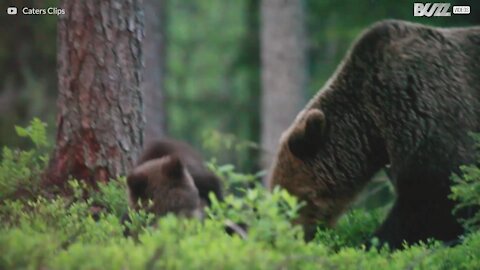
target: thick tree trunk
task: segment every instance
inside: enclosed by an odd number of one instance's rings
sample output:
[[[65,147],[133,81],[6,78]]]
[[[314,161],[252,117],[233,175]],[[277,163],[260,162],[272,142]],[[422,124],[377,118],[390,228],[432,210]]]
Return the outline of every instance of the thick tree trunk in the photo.
[[[83,179],[93,184],[97,181],[105,181],[126,173],[138,155],[143,142],[142,134],[144,125],[142,114],[142,102],[140,84],[143,70],[142,66],[143,4],[141,0],[112,0],[106,1],[86,0],[82,1],[72,0],[61,1],[61,7],[66,10],[66,15],[60,18],[58,28],[58,76],[59,88],[56,147],[44,179],[47,183],[62,184],[71,176],[77,179]]]
[[[267,168],[271,163],[272,154],[275,150],[281,133],[286,129],[295,117],[301,107],[303,100],[304,87],[306,86],[306,47],[303,4],[301,0],[263,0],[261,6],[261,49],[262,71],[262,108],[261,113],[262,121],[261,126],[262,130],[261,141],[262,147],[270,153],[262,156],[262,165]]]
[[[146,123],[145,132],[145,141],[146,143],[166,135],[167,124],[166,120],[165,97],[164,85],[166,61],[165,62],[166,34],[166,8],[167,0],[145,0],[145,38],[144,42],[145,66],[145,78],[142,86],[144,98]]]

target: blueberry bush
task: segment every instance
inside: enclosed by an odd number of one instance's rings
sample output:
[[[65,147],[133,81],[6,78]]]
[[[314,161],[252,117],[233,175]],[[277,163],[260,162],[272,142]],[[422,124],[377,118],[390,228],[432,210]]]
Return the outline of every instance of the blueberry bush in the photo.
[[[280,188],[269,193],[258,184],[258,174],[243,174],[235,171],[234,166],[210,162],[209,166],[225,181],[227,196],[221,203],[212,196],[212,206],[206,210],[207,216],[203,221],[183,219],[170,215],[157,220],[149,213],[130,211],[126,202],[125,183],[124,177],[100,184],[98,188],[92,189],[79,180],[68,181],[69,195],[55,195],[40,188],[39,181],[41,172],[47,161],[44,123],[36,119],[26,128],[17,127],[17,134],[32,140],[32,150],[21,150],[4,147],[0,164],[0,269],[480,269],[480,248],[479,213],[471,219],[462,221],[469,230],[456,246],[446,246],[434,240],[393,251],[387,247],[366,249],[365,243],[376,242],[369,237],[387,212],[384,208],[374,209],[356,208],[343,215],[335,229],[320,229],[312,242],[304,243],[302,229],[292,223],[303,204]],[[459,201],[458,211],[466,207],[474,209],[480,207],[480,169],[475,165],[467,165],[462,168],[462,175],[453,176],[455,184],[452,188],[452,199]],[[249,228],[246,237],[236,234],[230,235],[225,232],[225,221],[244,224]],[[127,212],[131,220],[122,225],[121,218]],[[130,236],[124,236],[125,226],[131,231]]]

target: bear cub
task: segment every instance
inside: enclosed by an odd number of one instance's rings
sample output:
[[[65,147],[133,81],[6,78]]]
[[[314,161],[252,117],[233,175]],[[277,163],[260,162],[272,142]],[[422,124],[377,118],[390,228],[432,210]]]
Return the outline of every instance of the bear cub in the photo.
[[[219,200],[223,200],[221,183],[217,176],[207,169],[202,158],[198,153],[185,143],[169,139],[162,139],[154,142],[147,146],[139,159],[136,166],[127,177],[127,185],[130,204],[132,208],[136,210],[143,208],[158,216],[162,216],[168,213],[173,213],[181,216],[202,218],[203,207],[210,204],[209,193],[212,192]],[[147,205],[150,200],[154,203],[151,205]]]
[[[198,190],[191,176],[177,156],[166,156],[161,158],[149,160],[135,168],[130,174],[127,179],[128,191],[130,206],[137,211],[141,208],[145,208],[150,212],[158,216],[163,216],[170,213],[190,218],[202,218],[202,205]],[[148,204],[151,199],[151,205]]]
[[[211,204],[209,193],[213,193],[219,201],[223,201],[222,186],[218,177],[206,168],[200,155],[185,143],[169,139],[165,139],[154,142],[146,147],[137,164],[127,177],[127,189],[130,207],[135,210],[144,209],[158,217],[171,213],[181,217],[204,219],[204,207]],[[237,235],[243,238],[247,238],[247,227],[244,223],[236,224],[226,219],[224,226],[225,232],[230,235]],[[122,224],[129,220],[127,213],[122,219]],[[127,228],[123,234],[127,237],[130,233]]]

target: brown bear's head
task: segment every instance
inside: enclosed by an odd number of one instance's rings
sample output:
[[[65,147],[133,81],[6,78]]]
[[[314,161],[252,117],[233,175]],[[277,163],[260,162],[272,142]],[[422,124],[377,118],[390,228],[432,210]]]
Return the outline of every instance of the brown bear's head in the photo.
[[[283,133],[280,140],[279,147],[268,181],[270,188],[278,185],[297,197],[307,205],[300,210],[300,216],[297,222],[307,227],[314,227],[319,221],[332,226],[340,215],[367,181],[369,172],[373,167],[368,164],[366,152],[370,146],[370,138],[362,133],[363,125],[353,114],[329,115],[316,108],[312,108],[301,112],[290,128]]]
[[[186,169],[178,157],[169,155],[158,159],[152,159],[138,166],[128,175],[127,180],[129,200],[130,205],[133,209],[138,210],[142,208],[158,216],[162,216],[168,213],[173,213],[181,216],[202,218],[202,205],[198,191],[189,172]],[[150,201],[154,204],[149,203]]]

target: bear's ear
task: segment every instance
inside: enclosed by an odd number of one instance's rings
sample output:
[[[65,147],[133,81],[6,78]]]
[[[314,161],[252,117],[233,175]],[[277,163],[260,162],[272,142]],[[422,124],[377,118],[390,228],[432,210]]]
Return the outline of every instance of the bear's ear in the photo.
[[[326,122],[324,114],[321,110],[317,109],[311,109],[306,113],[305,120],[305,129],[302,131],[293,133],[288,141],[288,145],[290,150],[296,157],[300,158],[304,158],[313,157],[316,153],[321,143],[322,139],[322,135],[325,131]]]
[[[169,157],[168,158],[163,166],[164,172],[166,175],[173,179],[179,180],[183,178],[184,170],[182,162],[178,156],[173,155]]]
[[[131,173],[127,178],[127,183],[128,187],[130,190],[131,194],[137,197],[141,198],[145,198],[146,196],[146,192],[148,184],[148,176],[143,173]]]

